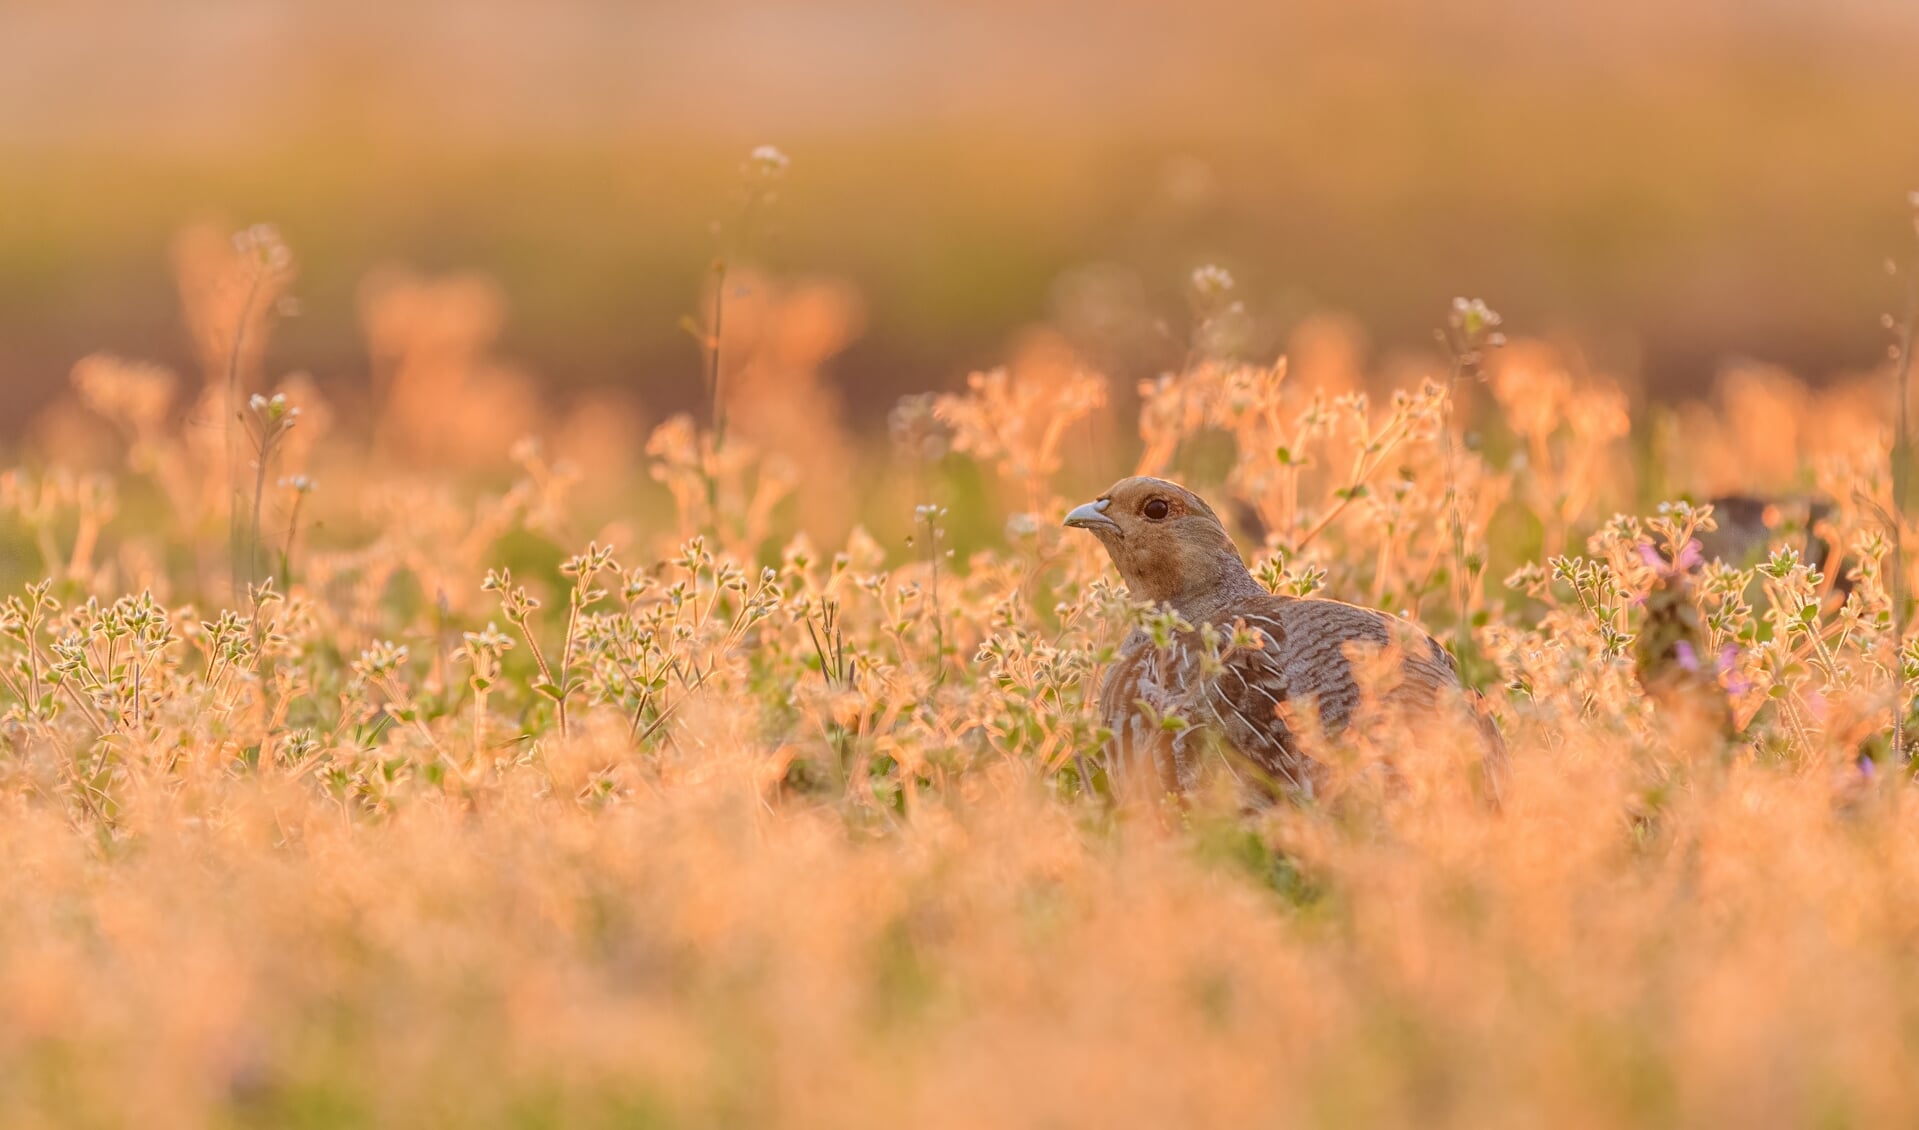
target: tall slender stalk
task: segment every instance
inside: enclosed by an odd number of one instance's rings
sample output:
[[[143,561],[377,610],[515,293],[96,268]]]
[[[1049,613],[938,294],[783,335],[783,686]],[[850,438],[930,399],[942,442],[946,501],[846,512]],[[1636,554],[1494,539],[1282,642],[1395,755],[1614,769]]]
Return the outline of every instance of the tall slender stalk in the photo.
[[[1911,447],[1909,428],[1909,401],[1915,322],[1919,322],[1919,278],[1909,271],[1906,278],[1907,303],[1898,344],[1896,427],[1896,436],[1891,455],[1893,505],[1892,528],[1894,629],[1893,654],[1892,751],[1895,762],[1903,764],[1909,756],[1905,732],[1906,699],[1903,651],[1908,627],[1907,572],[1904,551],[1904,536],[1908,506]]]
[[[282,480],[283,485],[290,487],[294,493],[281,554],[280,580],[283,586],[291,586],[291,564],[297,535],[299,518],[306,495],[314,489],[314,482],[305,475],[297,475],[288,480]]]
[[[1453,581],[1456,618],[1456,655],[1464,664],[1472,640],[1468,567],[1453,432],[1458,387],[1467,376],[1483,377],[1483,366],[1487,352],[1504,344],[1500,316],[1482,301],[1455,298],[1446,328],[1438,332],[1438,338],[1448,349],[1453,363],[1442,408],[1441,437],[1453,559]]]
[[[723,336],[724,301],[729,267],[724,257],[714,261],[712,313],[707,336],[707,387],[711,402],[711,418],[713,430],[712,455],[716,462],[724,447],[726,431],[726,402],[722,386],[721,352]],[[719,506],[718,499],[718,467],[708,467],[706,476],[709,516],[717,528]]]
[[[269,284],[285,278],[292,269],[292,255],[276,227],[260,223],[237,233],[232,241],[247,283],[234,325],[226,359],[225,388],[225,472],[230,492],[229,511],[231,590],[235,602],[258,578],[261,550],[259,510],[264,483],[264,466],[257,470],[251,524],[243,529],[241,522],[245,503],[241,466],[242,434],[248,424],[242,399],[241,369],[249,332],[262,299],[274,290]]]
[[[717,462],[725,446],[727,431],[727,401],[723,386],[722,349],[727,281],[733,259],[748,243],[761,207],[774,201],[776,187],[790,160],[773,146],[761,146],[753,150],[743,168],[743,201],[735,223],[726,232],[711,268],[713,293],[710,319],[703,328],[690,316],[681,323],[705,346],[705,387],[710,399],[711,460]],[[703,466],[710,521],[717,532],[719,516],[718,466]]]
[[[263,441],[256,453],[256,470],[251,508],[250,539],[248,550],[248,582],[250,586],[257,581],[256,570],[260,567],[263,554],[262,514],[264,491],[268,468],[269,449]]]
[[[1469,613],[1467,605],[1465,535],[1459,497],[1459,488],[1453,437],[1457,390],[1462,373],[1462,362],[1455,357],[1442,407],[1441,433],[1443,466],[1446,479],[1445,495],[1448,505],[1449,531],[1453,558],[1452,585],[1456,617],[1457,651],[1470,638]]]
[[[241,517],[244,500],[240,475],[241,434],[245,424],[241,403],[240,374],[241,358],[253,309],[265,281],[265,271],[250,269],[250,279],[236,322],[227,360],[225,405],[225,426],[226,476],[230,490],[229,518],[230,534],[230,585],[233,597],[237,601],[245,585],[253,582],[250,551],[242,536]],[[243,579],[243,554],[247,557]]]

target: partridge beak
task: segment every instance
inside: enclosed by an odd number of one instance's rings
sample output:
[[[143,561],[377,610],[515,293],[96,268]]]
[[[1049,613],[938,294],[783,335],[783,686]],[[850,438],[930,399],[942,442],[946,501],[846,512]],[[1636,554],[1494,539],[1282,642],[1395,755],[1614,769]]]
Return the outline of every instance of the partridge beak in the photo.
[[[1096,533],[1103,532],[1119,533],[1119,525],[1105,514],[1111,504],[1111,499],[1102,499],[1075,508],[1066,515],[1063,524],[1068,527],[1087,529]]]

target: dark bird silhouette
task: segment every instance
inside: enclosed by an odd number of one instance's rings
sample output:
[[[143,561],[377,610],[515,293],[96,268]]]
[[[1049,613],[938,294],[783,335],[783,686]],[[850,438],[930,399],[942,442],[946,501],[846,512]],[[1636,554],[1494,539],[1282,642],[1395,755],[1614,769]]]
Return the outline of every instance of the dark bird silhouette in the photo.
[[[1720,658],[1710,653],[1706,644],[1707,632],[1694,597],[1694,582],[1700,554],[1695,543],[1682,552],[1678,561],[1668,561],[1649,545],[1643,549],[1656,573],[1644,600],[1644,617],[1633,640],[1634,671],[1643,689],[1673,720],[1694,720],[1730,738],[1735,730],[1730,700],[1717,681]]]
[[[1825,594],[1843,600],[1853,587],[1844,575],[1850,564],[1837,556],[1818,528],[1833,517],[1833,504],[1819,497],[1791,496],[1719,495],[1710,500],[1716,528],[1701,531],[1694,542],[1679,551],[1675,560],[1649,546],[1641,547],[1655,575],[1644,599],[1644,615],[1633,642],[1634,671],[1644,691],[1673,721],[1695,721],[1730,741],[1739,729],[1728,691],[1721,684],[1721,670],[1729,667],[1729,657],[1710,653],[1705,642],[1708,636],[1696,600],[1697,581],[1706,562],[1715,559],[1743,569],[1764,561],[1777,544],[1795,549],[1808,566],[1827,572]],[[1760,584],[1755,579],[1747,598],[1759,600]]]
[[[1717,528],[1701,532],[1698,538],[1702,560],[1720,559],[1736,567],[1748,567],[1766,559],[1774,543],[1781,542],[1797,550],[1806,564],[1828,575],[1827,590],[1843,598],[1854,587],[1846,575],[1851,563],[1838,553],[1818,529],[1835,516],[1832,501],[1816,496],[1788,496],[1720,495],[1710,499]]]
[[[1322,730],[1333,735],[1345,727],[1362,698],[1346,645],[1398,646],[1398,669],[1381,696],[1388,709],[1434,713],[1443,693],[1461,686],[1453,659],[1430,634],[1382,612],[1337,601],[1274,595],[1255,582],[1214,510],[1193,492],[1165,480],[1138,476],[1120,481],[1097,500],[1070,511],[1064,525],[1088,530],[1102,542],[1133,596],[1172,611],[1183,623],[1158,634],[1139,627],[1129,635],[1101,688],[1100,713],[1114,736],[1110,752],[1122,766],[1150,761],[1168,791],[1185,792],[1196,783],[1200,750],[1193,735],[1210,729],[1273,787],[1311,794],[1319,772],[1282,716],[1282,705],[1316,711]],[[1489,765],[1504,755],[1489,720],[1481,719]],[[1157,719],[1174,712],[1195,726],[1169,731]]]
[[[1772,542],[1783,540],[1797,548],[1808,564],[1822,569],[1832,556],[1831,547],[1815,527],[1833,517],[1833,503],[1820,497],[1792,496],[1719,495],[1710,499],[1717,528],[1699,534],[1700,549],[1706,558],[1720,558],[1736,566],[1746,566],[1765,558]]]

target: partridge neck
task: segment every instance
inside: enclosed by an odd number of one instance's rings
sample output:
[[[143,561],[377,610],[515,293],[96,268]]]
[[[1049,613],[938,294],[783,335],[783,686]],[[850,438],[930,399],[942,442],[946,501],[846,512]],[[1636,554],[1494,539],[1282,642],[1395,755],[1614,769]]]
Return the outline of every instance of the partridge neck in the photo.
[[[1269,595],[1252,577],[1236,551],[1221,554],[1209,561],[1208,567],[1199,575],[1186,578],[1188,583],[1167,602],[1183,619],[1195,624],[1210,622],[1216,623],[1232,620],[1231,610],[1249,600]]]

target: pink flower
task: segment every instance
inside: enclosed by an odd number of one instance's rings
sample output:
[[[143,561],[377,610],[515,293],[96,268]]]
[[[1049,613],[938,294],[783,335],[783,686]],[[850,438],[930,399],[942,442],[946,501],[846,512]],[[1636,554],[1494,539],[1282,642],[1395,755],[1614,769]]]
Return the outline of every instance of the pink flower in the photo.
[[[1737,669],[1738,648],[1734,645],[1728,643],[1721,651],[1716,666],[1725,690],[1734,697],[1742,696],[1752,690],[1754,683]]]
[[[1670,577],[1690,572],[1704,563],[1703,552],[1697,540],[1689,540],[1682,549],[1674,562],[1668,563],[1658,549],[1650,543],[1642,542],[1637,546],[1642,562],[1661,575]]]

